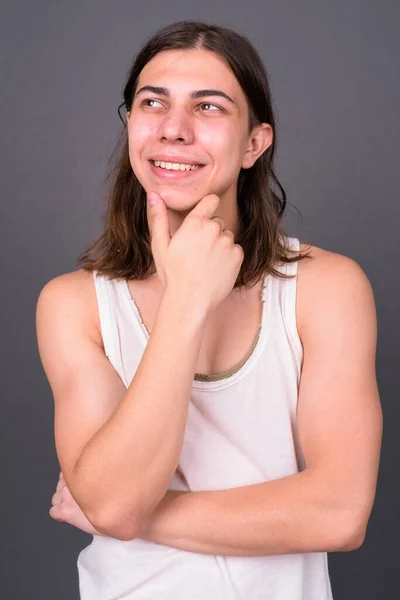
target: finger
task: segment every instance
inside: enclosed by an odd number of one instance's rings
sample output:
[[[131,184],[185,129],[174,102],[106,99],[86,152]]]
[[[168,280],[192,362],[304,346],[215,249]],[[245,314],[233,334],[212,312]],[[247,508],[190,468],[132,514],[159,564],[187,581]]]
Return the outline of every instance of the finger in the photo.
[[[224,225],[225,223],[224,219],[220,217],[215,216],[210,219],[213,221],[217,221],[220,225],[220,233],[226,235],[230,236],[233,240],[234,238],[234,234],[231,230],[227,229],[224,229]]]
[[[225,222],[223,218],[215,216],[211,218],[211,220],[216,221],[220,224],[221,233],[224,229],[224,226]]]
[[[58,491],[67,486],[65,480],[61,479],[58,482],[56,487],[56,491]]]
[[[194,215],[207,217],[207,218],[211,219],[215,213],[216,209],[217,209],[220,202],[220,197],[215,194],[210,194],[203,197],[199,203],[195,206],[189,214]]]
[[[59,490],[54,493],[52,497],[52,505],[56,505],[62,503],[63,497],[62,499],[62,494],[61,490]]]
[[[61,522],[64,522],[64,519],[63,519],[59,509],[58,506],[52,506],[49,511],[49,515],[54,519]]]
[[[61,488],[60,493],[62,494],[63,500],[64,501],[68,501],[73,500],[71,501],[75,502],[74,498],[73,498],[69,489],[66,485],[65,486]]]
[[[149,192],[148,196],[150,229],[152,250],[156,255],[156,262],[163,257],[167,249],[171,239],[171,238],[167,208],[160,195],[155,192]],[[157,199],[157,203],[150,206],[150,200]]]

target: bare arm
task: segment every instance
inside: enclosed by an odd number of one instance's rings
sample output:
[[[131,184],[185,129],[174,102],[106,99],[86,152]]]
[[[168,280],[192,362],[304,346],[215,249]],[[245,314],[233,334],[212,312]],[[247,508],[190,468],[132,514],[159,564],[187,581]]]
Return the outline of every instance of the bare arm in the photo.
[[[328,256],[319,271],[309,269],[313,282],[313,292],[307,299],[307,319],[303,328],[304,359],[299,390],[297,421],[301,445],[306,461],[305,471],[272,481],[225,490],[187,493],[169,491],[143,526],[138,536],[175,548],[199,553],[238,556],[267,555],[328,551],[346,551],[356,549],[363,543],[375,496],[382,435],[382,413],[375,372],[377,325],[374,297],[370,283],[357,263],[340,255]]]
[[[223,229],[223,221],[211,220],[220,202],[219,196],[212,194],[204,196],[189,213],[175,234],[171,237],[167,208],[160,195],[152,193],[157,202],[148,206],[152,251],[159,280],[164,291],[151,335],[138,369],[126,392],[92,332],[96,303],[92,273],[90,283],[84,273],[74,273],[54,279],[42,289],[37,305],[37,329],[40,355],[54,395],[56,447],[61,467],[71,493],[91,523],[99,531],[121,539],[131,539],[144,519],[158,504],[164,495],[178,465],[185,429],[193,378],[209,310],[217,306],[231,291],[237,278],[244,256],[243,249],[235,243],[233,233]]]
[[[69,490],[90,521],[101,533],[122,539],[132,539],[140,522],[155,508],[165,493],[177,467],[183,441],[192,382],[204,330],[205,316],[193,303],[193,298],[176,297],[166,292],[162,299],[151,336],[138,369],[127,391],[88,327],[88,280],[84,286],[81,278],[75,273],[55,278],[44,287],[38,299],[37,312],[37,334],[41,360],[53,392],[55,405],[55,436],[57,453]]]

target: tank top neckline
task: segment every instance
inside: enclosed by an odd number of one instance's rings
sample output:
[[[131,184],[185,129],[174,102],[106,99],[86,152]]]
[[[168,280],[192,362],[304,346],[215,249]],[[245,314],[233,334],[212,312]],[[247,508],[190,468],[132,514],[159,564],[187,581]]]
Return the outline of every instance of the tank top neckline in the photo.
[[[269,315],[270,305],[266,300],[267,290],[271,275],[267,273],[264,277],[261,293],[261,300],[263,304],[261,322],[259,326],[257,335],[250,350],[242,360],[227,371],[211,375],[195,373],[192,384],[192,388],[199,391],[204,390],[215,390],[222,389],[237,382],[245,376],[254,367],[262,353],[265,346],[268,331],[270,323]],[[122,286],[122,290],[129,306],[137,322],[139,322],[144,339],[144,346],[146,346],[150,336],[141,316],[139,309],[130,289],[126,279],[117,279],[118,283]]]

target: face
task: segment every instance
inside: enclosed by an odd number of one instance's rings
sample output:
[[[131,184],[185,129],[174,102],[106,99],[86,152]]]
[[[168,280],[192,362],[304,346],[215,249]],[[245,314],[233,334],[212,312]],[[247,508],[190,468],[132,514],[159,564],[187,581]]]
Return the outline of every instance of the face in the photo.
[[[203,49],[191,50],[173,50],[161,52],[148,62],[140,74],[130,113],[127,114],[129,153],[132,168],[146,192],[155,191],[161,195],[169,211],[186,214],[207,194],[213,193],[219,195],[222,213],[236,205],[236,187],[240,168],[250,168],[257,158],[272,143],[272,131],[270,125],[262,124],[249,134],[248,127],[248,108],[245,96],[237,80],[227,64],[221,57]],[[157,159],[167,162],[181,164],[179,170],[168,170],[154,164]],[[143,89],[146,85],[158,89]]]

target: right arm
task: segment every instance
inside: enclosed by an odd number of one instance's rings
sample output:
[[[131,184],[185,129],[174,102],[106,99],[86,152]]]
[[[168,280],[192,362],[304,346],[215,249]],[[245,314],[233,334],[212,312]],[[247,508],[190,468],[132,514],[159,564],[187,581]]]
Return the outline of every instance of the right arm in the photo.
[[[54,418],[56,451],[69,490],[93,526],[106,535],[124,540],[134,539],[142,521],[154,510],[166,492],[178,465],[183,442],[192,383],[205,326],[206,313],[193,303],[193,297],[187,298],[166,291],[162,298],[151,335],[138,368],[129,386],[125,388],[93,332],[93,320],[88,313],[87,281],[82,285],[82,277],[75,273],[57,277],[44,286],[37,302],[37,334],[40,357],[53,393],[55,408]]]

